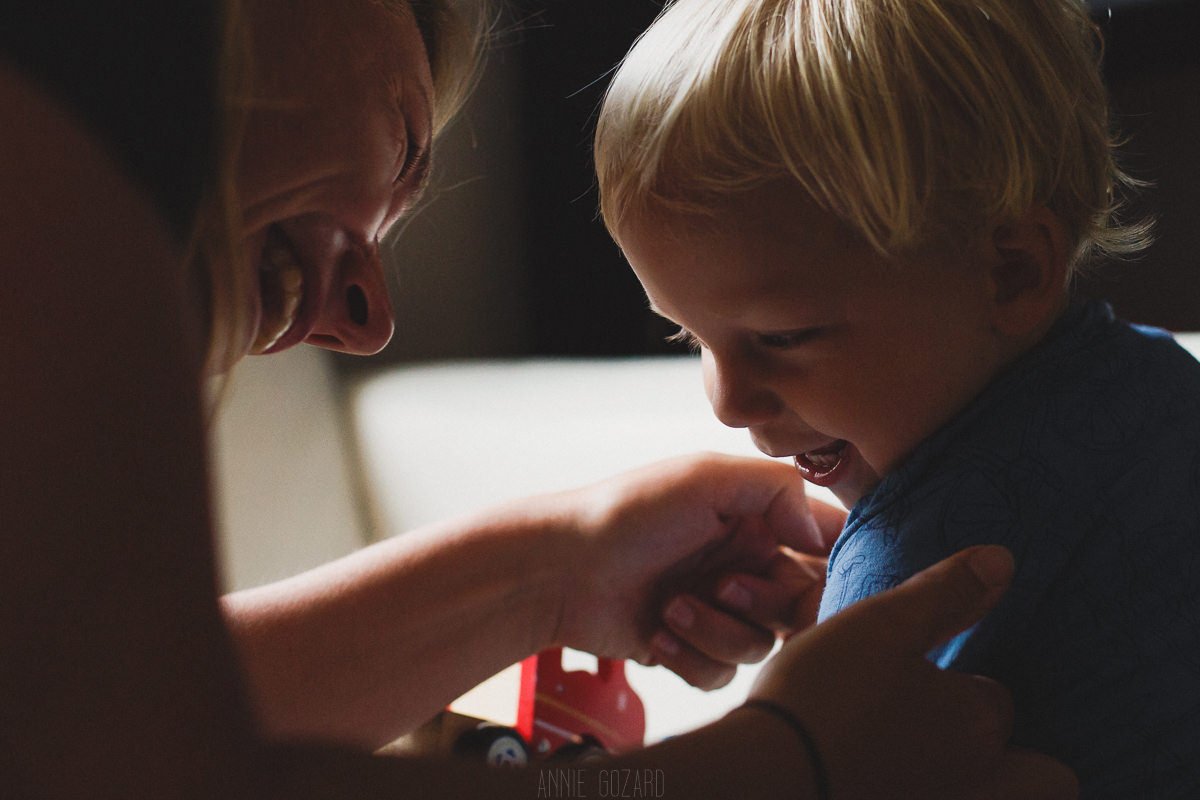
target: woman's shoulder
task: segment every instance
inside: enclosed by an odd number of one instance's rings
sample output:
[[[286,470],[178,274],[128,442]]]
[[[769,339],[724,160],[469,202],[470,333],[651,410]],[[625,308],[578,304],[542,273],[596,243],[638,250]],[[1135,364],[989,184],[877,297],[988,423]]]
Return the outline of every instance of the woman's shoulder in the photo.
[[[0,689],[0,737],[13,744],[7,786],[36,781],[54,796],[86,796],[88,775],[103,774],[106,787],[126,796],[143,796],[147,785],[171,786],[192,774],[176,768],[196,752],[217,752],[243,730],[240,688],[216,604],[207,491],[204,418],[199,376],[203,346],[199,304],[189,300],[179,245],[158,208],[129,172],[62,103],[13,67],[0,62],[0,107],[6,109],[0,139],[0,399],[5,417],[0,425],[0,629],[7,652],[23,654],[6,662]],[[15,734],[7,720],[38,719]]]
[[[68,2],[61,0],[18,0],[4,3],[0,15],[0,60],[66,109],[148,193],[170,223],[173,233],[181,237],[188,233],[205,178],[212,172],[216,142],[216,82],[220,16],[217,3],[186,0],[168,3]]]
[[[67,415],[61,422],[82,422],[85,412],[99,414],[107,390],[135,400],[134,386],[144,386],[150,373],[161,386],[173,385],[182,393],[197,392],[203,348],[202,311],[188,282],[179,241],[171,235],[160,209],[133,177],[68,109],[21,73],[0,63],[0,105],[6,109],[6,122],[0,132],[0,270],[5,276],[5,291],[0,294],[0,378],[5,399],[5,440],[15,433],[14,420],[42,421],[41,435],[50,435],[55,413]]]

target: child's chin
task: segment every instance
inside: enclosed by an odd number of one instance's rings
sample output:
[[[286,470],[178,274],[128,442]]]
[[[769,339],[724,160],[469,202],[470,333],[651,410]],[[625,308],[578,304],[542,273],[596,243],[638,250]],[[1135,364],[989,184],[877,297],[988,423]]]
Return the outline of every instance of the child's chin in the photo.
[[[853,445],[848,445],[843,453],[844,462],[840,467],[837,481],[828,488],[845,508],[850,509],[864,496],[874,489],[880,481],[879,477]]]
[[[871,487],[860,488],[854,487],[839,486],[837,487],[831,487],[831,491],[841,504],[847,509],[852,509],[863,496],[869,492]]]
[[[828,489],[848,510],[879,483],[879,476],[853,444],[844,440],[840,440],[819,450],[795,455],[793,459],[800,475],[812,485]],[[834,454],[839,457],[831,467],[825,459]]]

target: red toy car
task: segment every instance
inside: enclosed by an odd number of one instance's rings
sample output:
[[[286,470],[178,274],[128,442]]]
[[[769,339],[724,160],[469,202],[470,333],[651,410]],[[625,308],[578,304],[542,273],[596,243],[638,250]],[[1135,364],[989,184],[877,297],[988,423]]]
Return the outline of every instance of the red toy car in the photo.
[[[457,754],[483,758],[488,764],[498,766],[526,764],[532,757],[578,760],[602,753],[619,753],[642,747],[645,731],[645,716],[642,702],[625,678],[624,660],[598,658],[596,672],[563,669],[561,647],[544,651],[522,662],[516,725],[512,727],[482,723],[458,737],[453,748]]]

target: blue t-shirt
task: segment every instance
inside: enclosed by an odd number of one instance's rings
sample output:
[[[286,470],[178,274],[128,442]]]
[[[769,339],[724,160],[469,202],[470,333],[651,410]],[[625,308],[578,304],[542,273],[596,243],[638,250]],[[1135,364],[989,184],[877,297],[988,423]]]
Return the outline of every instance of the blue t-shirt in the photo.
[[[1011,590],[982,622],[929,655],[940,666],[991,675],[1012,689],[1017,710],[1014,742],[1058,757],[1078,771],[1085,798],[1200,798],[1200,364],[1164,332],[1116,321],[1106,304],[1074,304],[1041,343],[1007,369],[966,409],[928,439],[855,506],[831,554],[820,616],[822,620],[853,602],[883,590],[964,547],[985,543],[1004,544],[1016,555],[1017,571]]]

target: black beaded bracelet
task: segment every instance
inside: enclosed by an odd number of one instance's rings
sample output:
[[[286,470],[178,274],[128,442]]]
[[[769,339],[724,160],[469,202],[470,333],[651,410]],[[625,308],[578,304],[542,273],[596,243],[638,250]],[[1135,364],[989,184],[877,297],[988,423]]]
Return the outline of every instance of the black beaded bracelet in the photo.
[[[828,777],[824,762],[813,738],[801,720],[784,706],[765,699],[748,699],[739,708],[760,710],[768,713],[787,724],[795,733],[808,753],[817,792],[817,800],[829,800],[830,796]]]

